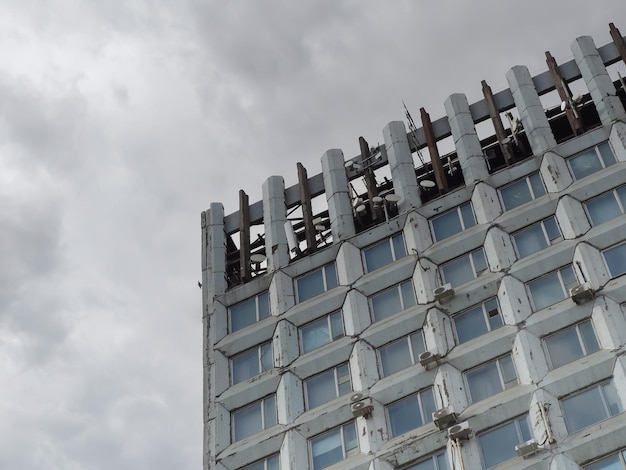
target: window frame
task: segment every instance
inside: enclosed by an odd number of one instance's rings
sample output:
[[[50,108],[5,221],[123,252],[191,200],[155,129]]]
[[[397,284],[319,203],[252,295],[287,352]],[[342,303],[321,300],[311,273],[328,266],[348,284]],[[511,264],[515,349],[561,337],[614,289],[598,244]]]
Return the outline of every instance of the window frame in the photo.
[[[454,333],[458,345],[459,344],[463,344],[491,332],[505,325],[500,306],[496,295],[495,296],[485,300],[479,304],[474,305],[457,313],[452,316],[452,321]],[[457,319],[474,311],[478,311],[479,308],[481,310],[483,323],[486,329],[486,331],[476,336],[467,339],[461,340],[457,323]],[[490,316],[490,314],[494,309],[489,309],[488,304],[495,301],[495,309],[497,311],[497,315]],[[489,319],[496,317],[500,318],[500,325],[494,327]]]
[[[568,434],[568,436],[575,433],[620,414],[624,411],[619,395],[612,379],[609,379],[592,385],[581,390],[576,391],[563,397],[559,398],[559,402],[562,414]],[[599,389],[601,402],[605,416],[597,420],[582,427],[574,429],[570,429],[572,417],[568,417],[568,412],[565,405],[567,401],[593,391]],[[619,408],[619,412],[612,414],[606,393],[606,387],[611,387],[616,399],[616,404]],[[589,410],[589,407],[578,407],[579,410]],[[593,402],[597,404],[598,401]]]
[[[578,181],[584,178],[607,168],[617,163],[617,160],[614,152],[608,140],[588,148],[571,156],[566,159],[568,169],[574,181]],[[596,157],[596,161],[600,163],[600,168],[582,176],[577,176],[574,171],[571,162],[576,159],[592,151],[594,151]],[[612,160],[609,164],[605,161],[606,155],[604,155],[600,149],[602,147],[608,149]]]
[[[564,281],[562,271],[569,268],[571,270],[574,279],[572,284],[572,288],[579,283],[577,276],[572,264],[568,264],[555,270],[538,277],[529,281],[525,284],[526,288],[533,312],[536,312],[552,306],[569,298],[569,291],[571,288]],[[545,279],[555,275],[557,276],[563,294],[563,298],[552,303],[542,306],[538,309],[535,298],[532,292],[531,286],[542,279]]]
[[[419,355],[422,352],[426,352],[426,346],[423,329],[419,329],[402,337],[395,339],[377,348],[376,350],[381,378],[384,378],[419,363]],[[383,357],[381,353],[383,350],[399,343],[404,343],[407,345],[407,349],[410,364],[406,366],[389,373],[385,373],[385,369]],[[414,350],[412,338],[419,337],[424,350],[416,354]]]
[[[308,439],[309,458],[311,470],[321,470],[344,460],[351,456],[360,453],[360,446],[355,421],[353,420],[325,431]],[[316,467],[315,464],[313,450],[314,443],[324,437],[338,432],[339,433],[341,444],[342,458],[339,460],[323,467]],[[347,448],[348,444],[346,441],[346,428],[351,425],[356,439],[356,447]]]
[[[407,256],[407,251],[403,233],[399,232],[389,237],[379,241],[366,247],[362,251],[362,257],[365,270],[365,273],[370,273]],[[368,266],[367,255],[373,251],[370,251],[380,247],[383,245],[388,245],[390,251],[391,259],[378,266],[371,269]],[[400,246],[402,249],[403,253],[396,253],[396,252]]]
[[[429,222],[434,243],[444,240],[464,231],[478,224],[477,223],[475,213],[471,201],[468,201],[442,213],[430,218]],[[456,213],[461,229],[449,235],[439,238],[435,227],[436,223],[435,221],[440,220],[454,212]],[[463,213],[464,215],[463,209],[469,206],[469,212],[471,213],[473,221],[472,225],[467,225]]]
[[[523,443],[533,438],[533,430],[527,413],[499,424],[498,425],[480,432],[477,435],[481,461],[485,469],[493,468],[503,463],[511,460],[517,457],[514,447],[511,449],[512,453],[511,457],[501,461],[492,464],[488,466],[485,456],[485,450],[482,439],[487,435],[500,430],[496,435],[502,436],[501,428],[513,424],[517,435],[518,444]],[[526,424],[526,430],[522,429],[521,424],[519,424],[524,420]],[[529,431],[526,436],[524,431]]]
[[[300,353],[305,354],[322,347],[345,336],[345,328],[342,310],[337,310],[317,318],[298,327],[298,331],[300,347]],[[325,318],[328,330],[328,339],[327,341],[309,349],[305,349],[304,329],[310,327],[319,321],[320,325]],[[334,331],[334,326],[337,324],[333,322],[333,317],[338,317],[340,317],[341,322],[341,333]]]
[[[606,467],[606,462],[602,467],[598,467],[597,464],[602,464],[603,461],[607,462],[611,457],[617,456],[618,460],[618,463],[621,463],[623,469],[626,469],[626,448],[613,453],[594,460],[582,466],[582,470],[605,470],[613,467]],[[608,462],[610,466],[613,463]]]
[[[626,242],[622,242],[606,249],[602,250],[602,257],[608,272],[611,279],[617,278],[626,274]],[[619,250],[620,255],[623,259],[624,265],[622,266],[620,271],[613,272],[607,258],[606,254],[610,252],[615,252],[615,250]],[[620,254],[622,250],[625,253]]]
[[[269,291],[266,290],[233,305],[228,307],[227,314],[228,332],[233,333],[253,325],[266,318],[271,317],[271,312],[269,296]],[[240,308],[253,301],[254,302],[255,316],[256,320],[234,330],[233,323],[233,319],[232,315],[234,309]],[[261,302],[266,302],[267,308],[267,313],[263,310]],[[265,298],[265,301],[260,299]]]
[[[230,357],[229,356],[230,379],[231,385],[233,385],[244,382],[250,379],[270,370],[274,367],[274,362],[272,341],[270,340],[238,353]],[[257,360],[258,372],[251,376],[235,382],[235,360],[239,357],[250,353],[255,350],[257,351]],[[264,347],[269,347],[269,352],[271,356],[271,367],[265,368],[263,362],[264,352]]]
[[[463,371],[463,377],[469,397],[470,403],[474,404],[494,396],[520,384],[519,383],[519,379],[512,353],[507,353]],[[477,394],[477,389],[470,385],[475,382],[470,382],[470,375],[482,369],[484,370],[494,364],[499,380],[500,389],[491,395],[483,396],[479,398],[473,396],[472,390],[474,389],[474,394]],[[505,381],[505,374],[503,371],[504,367],[501,361],[508,359],[510,361],[515,378],[514,380]]]
[[[557,219],[554,215],[551,216],[529,225],[511,234],[511,238],[513,242],[514,249],[518,259],[522,259],[526,257],[530,256],[543,250],[563,240],[564,238]],[[542,248],[523,255],[520,252],[518,237],[519,237],[525,233],[529,233],[529,231],[536,228],[539,225],[543,238],[543,242],[546,244]],[[551,238],[546,227],[546,221],[553,220],[559,235],[553,238]]]
[[[535,200],[547,193],[545,185],[539,171],[535,171],[515,181],[506,184],[497,189],[500,202],[504,211],[509,211]],[[521,183],[522,181],[526,181],[526,186],[529,192],[530,198],[526,201],[520,203],[508,208],[501,191],[505,191],[509,188]],[[532,179],[537,176],[543,190],[543,194],[535,194],[537,188],[533,184]],[[536,179],[535,184],[538,183]]]
[[[255,467],[262,463],[262,467],[258,470],[272,470],[274,469],[268,465],[274,464],[271,461],[276,458],[275,462],[277,465],[277,470],[280,470],[280,453],[277,453],[266,457],[249,464],[240,470],[257,470]]]
[[[592,227],[594,227],[610,221],[623,215],[626,214],[626,185],[622,185],[602,193],[590,198],[583,202],[584,209]],[[594,220],[593,212],[589,209],[589,204],[604,198],[608,198],[608,196],[612,196],[612,200],[617,203],[617,208],[620,212],[620,214],[605,220],[596,222]],[[624,200],[622,200],[620,193],[624,192]]]
[[[381,290],[369,296],[368,299],[369,309],[371,314],[371,318],[373,323],[387,319],[407,309],[417,305],[417,299],[412,279],[410,278],[396,284]],[[380,318],[376,318],[375,299],[387,294],[394,290],[397,292],[398,298],[400,305],[400,309],[386,315]],[[406,301],[405,294],[408,290],[412,295],[412,303]],[[409,287],[402,287],[409,285]]]
[[[436,470],[450,470],[450,465],[448,459],[448,455],[445,448],[433,453],[417,462],[407,467],[402,467],[402,470],[420,470],[420,466],[427,462],[432,462],[432,467]],[[439,458],[443,458],[445,463],[445,467],[441,467]]]
[[[276,400],[276,394],[271,394],[260,399],[236,409],[231,412],[231,443],[238,442],[270,428],[278,423]],[[236,423],[238,414],[246,410],[258,406],[260,410],[261,429],[252,433],[239,438],[237,436],[237,425]],[[274,414],[273,419],[268,419],[266,408],[266,402],[268,402],[273,401],[273,412]]]
[[[347,361],[314,375],[303,380],[303,386],[305,406],[305,410],[311,410],[352,392],[351,372],[349,362]],[[331,373],[332,373],[332,378],[335,391],[335,396],[328,400],[316,404],[313,407],[310,402],[308,385],[314,380]],[[341,392],[341,386],[346,383],[348,384],[348,389]],[[345,366],[347,372],[340,375],[339,369]]]
[[[389,432],[390,438],[395,438],[426,425],[432,421],[432,413],[437,410],[433,386],[430,386],[396,400],[393,402],[385,405],[385,414]],[[390,411],[391,408],[403,402],[408,402],[412,399],[416,399],[418,404],[418,408],[420,416],[421,422],[418,426],[413,427],[397,434],[393,432],[394,425]],[[430,394],[430,399],[432,403],[432,410],[426,409],[426,405],[423,403],[426,393]]]
[[[481,246],[473,250],[465,253],[440,265],[438,270],[443,284],[447,284],[450,283],[455,288],[477,279],[482,273],[490,271],[488,261],[483,247]],[[466,280],[458,284],[454,283],[450,280],[446,279],[445,268],[450,266],[454,263],[466,258],[469,260],[469,266],[473,275],[473,279]],[[481,253],[484,262],[485,268],[477,271],[476,266],[477,262],[474,257],[477,253]]]
[[[339,285],[336,267],[336,262],[332,260],[332,262],[308,272],[294,279],[296,303],[300,303],[309,300],[330,290],[333,289]],[[298,285],[301,281],[318,273],[321,272],[322,276],[322,291],[306,298],[302,299],[299,287]],[[332,279],[329,279],[331,270],[334,277],[334,282],[328,282]]]
[[[568,326],[559,330],[542,337],[542,345],[551,371],[552,370],[561,367],[596,352],[601,349],[591,318],[587,318],[587,319]],[[550,339],[554,339],[557,335],[561,335],[573,329],[578,341],[578,345],[582,353],[580,356],[558,365],[554,366],[554,360],[550,351],[549,342]],[[581,326],[587,324],[588,324],[598,349],[592,350],[588,350],[590,349],[584,334],[581,330]]]

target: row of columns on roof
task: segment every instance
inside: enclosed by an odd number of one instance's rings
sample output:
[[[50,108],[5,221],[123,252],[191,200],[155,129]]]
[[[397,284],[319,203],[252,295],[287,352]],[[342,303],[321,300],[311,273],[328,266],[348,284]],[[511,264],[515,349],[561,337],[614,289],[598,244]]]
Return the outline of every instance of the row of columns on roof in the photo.
[[[592,38],[585,36],[575,40],[571,46],[575,61],[604,126],[618,120],[626,121],[626,113]],[[515,66],[505,75],[533,154],[540,155],[557,145],[529,70],[524,66]],[[445,102],[445,108],[465,184],[471,185],[486,178],[489,173],[467,99],[464,94],[452,94]],[[356,234],[351,197],[343,152],[332,148],[321,157],[322,170],[333,241],[345,240]],[[399,197],[398,210],[403,213],[421,206],[420,189],[416,178],[413,158],[404,122],[394,120],[384,128],[383,135],[395,193]],[[263,185],[263,215],[265,234],[265,249],[268,271],[273,271],[287,265],[290,260],[285,224],[287,217],[284,179],[280,176],[270,176]],[[247,194],[240,191],[240,254],[242,279],[250,280],[249,229]],[[298,163],[298,175],[306,232],[313,234],[310,207],[306,170]],[[564,101],[571,97],[566,83],[560,79],[558,67],[551,54],[546,52],[547,63],[557,90]],[[494,103],[490,106],[491,91],[484,81],[483,90],[499,141],[504,138],[504,131]],[[626,47],[617,29],[611,24],[611,32],[622,58],[626,63]],[[215,222],[223,221],[223,209],[220,204],[211,206],[210,212],[217,212]],[[575,135],[581,131],[575,117],[567,115]],[[421,115],[424,123],[430,122],[425,110]]]

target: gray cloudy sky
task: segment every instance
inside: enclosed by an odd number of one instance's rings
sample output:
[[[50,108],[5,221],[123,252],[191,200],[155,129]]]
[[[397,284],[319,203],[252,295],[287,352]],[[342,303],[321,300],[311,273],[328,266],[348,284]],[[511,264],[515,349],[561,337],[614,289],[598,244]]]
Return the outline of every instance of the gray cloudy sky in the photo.
[[[311,176],[321,171],[319,159],[328,148],[342,148],[348,158],[357,154],[360,134],[373,144],[382,140],[382,128],[390,121],[403,119],[402,99],[417,118],[421,105],[436,119],[443,115],[443,101],[453,92],[465,92],[471,102],[481,97],[480,80],[485,78],[496,93],[506,87],[505,73],[513,65],[526,64],[534,74],[545,70],[544,51],[549,49],[559,63],[571,59],[569,44],[579,35],[592,35],[599,46],[609,42],[608,23],[612,21],[626,34],[625,0],[424,1],[314,0],[246,1],[180,0],[176,1],[0,0],[0,365],[0,468],[12,470],[137,469],[201,469],[201,297],[196,282],[200,277],[200,213],[213,201],[223,201],[227,214],[237,209],[237,189],[244,188],[253,202],[260,198],[262,181],[272,174],[284,175],[287,185],[296,183],[296,161],[302,161]]]

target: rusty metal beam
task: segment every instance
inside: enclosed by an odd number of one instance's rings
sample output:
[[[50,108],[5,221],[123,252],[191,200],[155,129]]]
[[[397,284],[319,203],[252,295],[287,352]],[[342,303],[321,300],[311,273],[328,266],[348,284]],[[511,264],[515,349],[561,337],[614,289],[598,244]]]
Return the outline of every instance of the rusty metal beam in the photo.
[[[626,44],[619,30],[615,27],[613,23],[609,23],[610,33],[614,43],[618,50],[620,56],[625,64],[626,62]]]
[[[249,197],[243,190],[239,190],[239,227],[240,243],[239,254],[240,276],[242,281],[247,283],[251,278],[250,245],[250,226]]]
[[[568,85],[565,80],[561,76],[558,65],[549,51],[545,52],[547,65],[557,91],[561,100],[567,104],[565,110],[567,118],[574,135],[578,135],[584,132],[584,126],[580,117],[571,98],[572,95]]]
[[[312,207],[310,189],[308,183],[308,178],[306,169],[299,161],[297,164],[298,183],[303,216],[306,244],[307,242],[307,249],[311,252],[315,251],[317,247],[315,236],[316,234],[313,221]]]
[[[376,221],[383,214],[374,207],[373,198],[378,196],[378,192],[377,185],[372,167],[370,148],[368,142],[361,136],[359,139],[359,143],[361,154],[361,163],[364,169],[364,178],[368,196],[369,203],[373,220]]]
[[[500,148],[503,154],[506,164],[509,165],[513,164],[513,157],[509,150],[509,146],[505,144],[508,138],[494,99],[491,87],[487,84],[485,80],[481,81],[483,94],[487,105],[489,114],[492,121],[496,136],[498,140]]]
[[[426,140],[435,177],[435,180],[438,188],[441,193],[446,193],[449,189],[444,169],[438,151],[431,121],[429,115],[424,108],[420,108],[421,118]]]

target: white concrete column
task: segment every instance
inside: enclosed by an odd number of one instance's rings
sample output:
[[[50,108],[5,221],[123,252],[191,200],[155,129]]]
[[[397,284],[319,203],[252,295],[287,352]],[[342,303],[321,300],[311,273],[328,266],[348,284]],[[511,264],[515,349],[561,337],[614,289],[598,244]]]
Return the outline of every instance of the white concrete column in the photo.
[[[505,324],[515,325],[527,319],[533,313],[525,286],[522,282],[512,276],[508,275],[502,278],[498,293],[498,299],[503,319]]]
[[[513,346],[512,352],[517,369],[519,381],[526,384],[537,383],[541,381],[549,369],[547,361],[543,352],[543,348],[540,340],[535,336],[526,330],[522,330],[516,336]]]
[[[484,243],[484,249],[490,271],[497,272],[505,270],[511,267],[516,260],[516,257],[511,238],[507,233],[495,225],[488,230]]]
[[[348,293],[342,309],[344,321],[345,332],[347,336],[357,336],[371,324],[371,318],[369,310],[368,298],[363,294],[355,289],[351,289]]]
[[[270,314],[277,316],[285,312],[295,304],[295,296],[293,279],[281,271],[277,271],[273,276],[269,287],[270,309],[271,309]]]
[[[534,392],[529,405],[529,416],[535,438],[540,442],[546,439],[546,447],[549,447],[546,437],[547,429],[539,411],[538,404],[548,405],[544,407],[546,419],[548,420],[551,433],[557,444],[567,437],[567,432],[563,416],[558,399],[558,397],[543,388],[539,388]]]
[[[215,426],[214,430],[216,434],[213,436],[214,448],[217,455],[219,453],[231,444],[231,420],[230,413],[221,403],[215,403]]]
[[[408,254],[414,254],[416,249],[420,254],[434,243],[433,242],[429,222],[425,217],[415,212],[410,212],[407,217],[403,232],[405,239],[407,251]]]
[[[224,230],[224,209],[222,203],[211,203],[209,210],[202,214],[202,229],[203,233],[202,254],[203,285],[207,290],[202,291],[206,300],[210,301],[216,296],[222,295],[226,290],[226,242]],[[204,312],[205,315],[209,312]]]
[[[550,463],[549,470],[580,470],[581,467],[575,462],[569,458],[566,454],[558,454],[553,457]]]
[[[436,308],[431,308],[428,312],[423,330],[425,339],[426,349],[430,351],[436,352],[442,356],[444,356],[455,346],[454,337],[450,320],[447,315]]]
[[[532,150],[534,154],[538,155],[556,146],[556,141],[553,135],[538,94],[535,87],[531,76],[526,66],[515,66],[509,70],[506,76],[518,111]]]
[[[573,183],[573,179],[570,174],[567,164],[564,158],[552,152],[546,152],[542,160],[540,168],[540,173],[545,184],[548,193],[557,193],[564,190]]]
[[[362,341],[357,341],[354,346],[349,360],[353,386],[353,390],[369,390],[379,379],[379,374],[377,364],[378,362],[375,350],[369,345]]]
[[[296,327],[291,323],[285,320],[280,320],[277,325],[273,337],[272,345],[273,349],[274,363],[277,367],[286,367],[299,357],[299,351],[298,332]]]
[[[278,423],[283,424],[290,424],[304,412],[304,398],[302,381],[291,372],[287,372],[282,375],[276,392],[276,399]]]
[[[465,94],[456,93],[449,96],[445,102],[445,107],[457,153],[466,186],[468,186],[489,176],[488,169],[478,137],[467,99]]]
[[[285,436],[280,449],[280,469],[295,470],[301,467],[301,461],[309,461],[305,456],[309,455],[307,439],[300,433],[292,429],[286,432]]]
[[[582,203],[568,195],[564,195],[559,201],[556,208],[555,215],[562,233],[564,239],[574,239],[586,233],[591,227],[583,207]]]
[[[341,245],[336,258],[336,266],[339,285],[350,285],[356,281],[360,277],[364,274],[364,269],[361,254],[361,250],[348,241],[341,244]]]
[[[468,399],[463,387],[458,385],[465,383],[461,372],[450,364],[444,363],[438,367],[434,382],[434,390],[437,404],[442,407],[447,406],[452,406],[456,413],[461,413],[469,404]]]
[[[595,300],[592,311],[592,319],[599,342],[601,347],[608,349],[617,349],[626,345],[626,319],[619,303],[607,296],[598,296]]]
[[[493,222],[497,217],[501,215],[503,211],[498,197],[497,190],[486,183],[481,182],[476,185],[472,194],[471,201],[477,223],[484,224]]]
[[[437,266],[428,259],[416,254],[418,259],[413,276],[413,281],[415,289],[417,304],[426,304],[432,302],[434,299],[433,290],[438,287]]]
[[[338,149],[331,149],[324,154],[321,159],[326,199],[328,204],[329,216],[331,227],[332,236],[334,242],[347,239],[351,237],[355,234],[355,227],[349,188],[348,178],[346,172],[343,152]]]
[[[593,100],[603,125],[608,125],[612,122],[618,120],[626,120],[626,113],[618,96],[612,81],[605,67],[593,40],[591,36],[584,36],[578,38],[570,45],[576,62]]]
[[[395,192],[401,198],[398,204],[398,211],[401,213],[420,207],[421,203],[420,193],[415,172],[415,168],[408,141],[406,129],[403,122],[399,121],[392,121],[383,129],[383,134]]]
[[[267,268],[268,272],[272,272],[289,264],[290,258],[288,245],[284,225],[287,220],[287,211],[284,192],[285,188],[284,179],[280,176],[270,176],[264,183],[262,187],[263,197],[263,215],[265,234],[265,248],[267,260]]]
[[[575,249],[573,259],[573,267],[580,284],[588,281],[592,288],[596,290],[605,284],[610,280],[610,276],[603,261],[603,257],[598,249],[584,242],[580,242]]]
[[[622,122],[615,122],[612,127],[609,138],[609,141],[616,158],[619,161],[626,161],[626,124]]]

